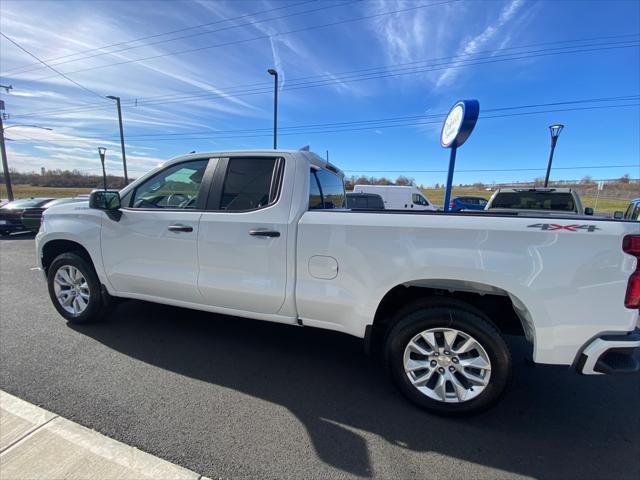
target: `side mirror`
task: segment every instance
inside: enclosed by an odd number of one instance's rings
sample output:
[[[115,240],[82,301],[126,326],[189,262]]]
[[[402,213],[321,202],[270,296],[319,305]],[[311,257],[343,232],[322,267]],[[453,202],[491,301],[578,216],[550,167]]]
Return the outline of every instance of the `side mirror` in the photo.
[[[624,215],[624,212],[620,211],[615,211],[613,217],[615,219],[619,219],[617,220],[623,219]]]
[[[584,210],[584,214],[587,215],[594,215],[594,211],[593,208],[590,207],[586,207]]]
[[[108,211],[118,211],[121,207],[121,203],[120,196],[118,191],[111,191],[98,190],[91,192],[89,199],[89,208],[98,209]]]

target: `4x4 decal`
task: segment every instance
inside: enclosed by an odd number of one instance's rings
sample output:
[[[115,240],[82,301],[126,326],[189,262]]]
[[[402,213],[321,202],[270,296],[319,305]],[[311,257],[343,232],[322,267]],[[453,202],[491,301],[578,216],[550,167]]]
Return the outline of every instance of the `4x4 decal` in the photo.
[[[544,231],[552,231],[565,230],[575,232],[582,230],[592,232],[596,230],[601,230],[595,225],[586,225],[588,224],[581,225],[577,224],[563,225],[552,223],[540,223],[538,224],[528,225],[527,229],[528,228],[537,228]]]

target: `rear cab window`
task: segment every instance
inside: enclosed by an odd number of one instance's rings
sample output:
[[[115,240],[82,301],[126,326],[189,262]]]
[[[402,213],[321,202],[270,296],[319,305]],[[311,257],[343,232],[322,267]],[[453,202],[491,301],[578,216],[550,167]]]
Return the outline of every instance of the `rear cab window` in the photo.
[[[346,199],[343,178],[339,175],[323,169],[310,169],[309,210],[346,208]]]
[[[572,193],[536,192],[505,192],[497,194],[492,203],[491,208],[520,209],[545,210],[575,212],[576,208]]]

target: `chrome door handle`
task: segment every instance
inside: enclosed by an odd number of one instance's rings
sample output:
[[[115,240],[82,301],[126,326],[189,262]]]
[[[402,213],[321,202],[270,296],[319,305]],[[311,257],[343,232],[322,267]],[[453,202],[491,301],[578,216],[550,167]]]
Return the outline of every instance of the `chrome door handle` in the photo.
[[[191,232],[193,231],[193,227],[185,225],[179,224],[173,224],[175,225],[170,225],[168,228],[169,231],[176,232]]]
[[[249,231],[249,235],[254,236],[266,237],[270,237],[274,238],[276,237],[280,237],[280,232],[266,229],[254,229]]]

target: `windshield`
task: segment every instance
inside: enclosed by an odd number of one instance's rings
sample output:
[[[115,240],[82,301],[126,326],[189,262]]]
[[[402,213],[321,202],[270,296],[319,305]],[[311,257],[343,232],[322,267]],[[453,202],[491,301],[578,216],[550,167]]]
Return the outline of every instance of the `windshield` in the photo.
[[[491,208],[524,209],[564,211],[575,212],[576,208],[572,194],[568,193],[542,192],[528,192],[513,192],[499,193],[492,202]]]

